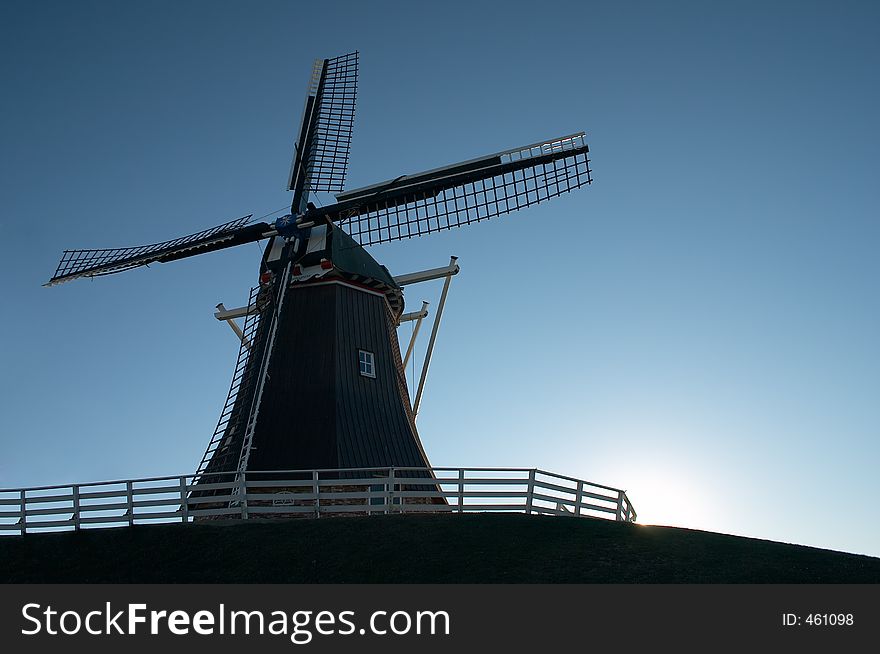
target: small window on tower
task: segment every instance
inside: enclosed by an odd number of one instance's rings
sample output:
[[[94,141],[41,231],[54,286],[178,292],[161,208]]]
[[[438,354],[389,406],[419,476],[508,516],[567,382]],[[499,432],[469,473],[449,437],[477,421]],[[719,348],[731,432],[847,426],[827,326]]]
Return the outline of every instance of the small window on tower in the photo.
[[[367,351],[359,350],[359,371],[361,375],[372,378],[376,378],[374,360],[374,353]]]

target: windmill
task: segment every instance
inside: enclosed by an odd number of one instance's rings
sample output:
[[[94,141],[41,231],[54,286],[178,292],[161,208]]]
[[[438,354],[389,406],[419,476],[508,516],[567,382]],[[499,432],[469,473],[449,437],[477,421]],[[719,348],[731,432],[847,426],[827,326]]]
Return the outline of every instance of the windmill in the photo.
[[[197,470],[197,479],[216,473],[285,470],[341,469],[398,466],[429,468],[428,460],[417,432],[396,333],[404,311],[404,282],[438,278],[438,272],[395,279],[364,247],[430,234],[505,214],[555,197],[592,182],[584,133],[557,138],[344,192],[353,125],[358,71],[358,52],[314,62],[287,186],[293,193],[290,212],[270,223],[253,221],[251,215],[184,237],[140,247],[65,251],[49,285],[115,273],[156,262],[164,263],[266,239],[258,280],[243,310],[217,313],[218,317],[242,317],[241,344],[231,386],[221,417]],[[308,201],[310,192],[335,192],[336,203],[318,207]],[[454,259],[443,274],[456,272]]]

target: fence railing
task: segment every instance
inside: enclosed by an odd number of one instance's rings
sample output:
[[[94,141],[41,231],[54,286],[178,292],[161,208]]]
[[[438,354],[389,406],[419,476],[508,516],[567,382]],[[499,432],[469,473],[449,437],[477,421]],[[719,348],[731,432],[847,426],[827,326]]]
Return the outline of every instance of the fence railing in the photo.
[[[239,477],[235,472],[161,477],[15,489],[0,489],[0,535],[176,522],[187,523],[219,519],[236,520],[404,513],[443,513],[510,512],[604,518],[632,522],[638,517],[625,491],[536,469],[510,468],[392,468],[251,472]]]

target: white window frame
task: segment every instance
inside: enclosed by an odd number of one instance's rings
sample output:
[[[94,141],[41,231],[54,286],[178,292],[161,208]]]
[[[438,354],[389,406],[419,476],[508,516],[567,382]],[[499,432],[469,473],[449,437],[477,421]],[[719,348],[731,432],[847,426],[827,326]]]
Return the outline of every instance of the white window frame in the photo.
[[[375,354],[370,351],[359,349],[358,352],[358,364],[359,374],[364,377],[371,378],[376,378],[376,373]]]

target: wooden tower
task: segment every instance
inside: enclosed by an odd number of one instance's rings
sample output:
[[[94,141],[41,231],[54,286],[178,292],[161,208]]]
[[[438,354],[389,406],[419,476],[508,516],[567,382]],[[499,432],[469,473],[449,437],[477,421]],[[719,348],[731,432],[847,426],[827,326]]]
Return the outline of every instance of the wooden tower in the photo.
[[[296,470],[387,467],[392,466],[428,467],[428,462],[416,430],[397,338],[397,325],[403,309],[402,291],[391,275],[343,230],[327,223],[312,228],[292,269],[263,273],[264,284],[257,292],[252,311],[258,325],[247,330],[255,335],[242,344],[245,360],[238,390],[232,389],[228,421],[221,421],[198,472],[214,473],[235,470]],[[275,286],[286,271],[290,273],[281,301]],[[247,421],[253,417],[255,423],[250,435]]]

